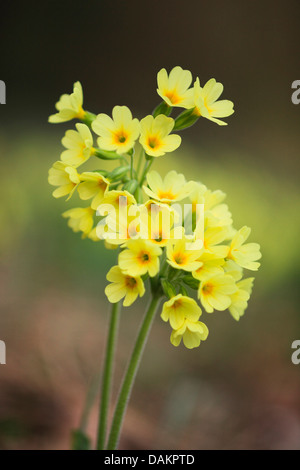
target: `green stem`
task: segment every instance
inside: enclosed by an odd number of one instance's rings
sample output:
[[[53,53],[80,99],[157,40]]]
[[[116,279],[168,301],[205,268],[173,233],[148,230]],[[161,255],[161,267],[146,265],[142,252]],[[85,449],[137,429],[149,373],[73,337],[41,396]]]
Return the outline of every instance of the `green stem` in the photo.
[[[154,160],[154,156],[153,158],[152,156],[150,160],[146,160],[145,164],[141,178],[140,183],[140,187],[143,185],[146,175],[150,168]]]
[[[107,420],[108,414],[112,380],[113,360],[114,358],[116,339],[119,321],[120,303],[114,303],[112,306],[109,329],[104,362],[104,366],[101,391],[101,399],[99,420],[97,442],[97,450],[103,450],[105,446],[106,436]]]
[[[137,169],[136,167],[137,179],[140,171],[140,169],[144,153],[144,151],[142,147],[141,147],[138,159]]]
[[[153,320],[159,304],[161,296],[161,294],[154,294],[152,298],[139,331],[137,338],[123,381],[120,391],[116,407],[109,437],[107,448],[109,450],[113,450],[117,447],[124,417],[137,371]]]

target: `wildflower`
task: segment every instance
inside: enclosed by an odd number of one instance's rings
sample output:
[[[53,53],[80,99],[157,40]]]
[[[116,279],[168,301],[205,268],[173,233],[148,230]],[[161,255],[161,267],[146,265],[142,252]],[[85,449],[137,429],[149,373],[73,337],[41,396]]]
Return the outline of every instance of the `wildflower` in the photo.
[[[188,238],[183,235],[182,239],[177,239],[174,244],[174,240],[169,240],[167,247],[167,261],[170,265],[176,269],[181,269],[189,272],[196,271],[203,264],[198,259],[201,255],[203,251],[202,249],[196,250],[190,249],[187,245],[192,242]]]
[[[183,324],[179,329],[172,331],[171,335],[170,340],[173,345],[177,347],[180,343],[182,338],[184,344],[188,349],[192,349],[199,346],[202,341],[206,340],[209,332],[207,326],[203,322],[197,321],[194,322],[186,318]]]
[[[224,272],[222,266],[225,262],[223,258],[217,258],[214,254],[204,251],[201,255],[197,260],[201,263],[200,267],[196,270],[192,272],[194,278],[200,281],[217,274],[223,274]]]
[[[192,188],[192,182],[187,183],[183,174],[178,174],[176,171],[172,170],[165,177],[163,181],[161,177],[158,172],[152,171],[147,174],[147,181],[149,188],[143,186],[144,191],[148,196],[152,198],[160,201],[164,203],[169,203],[181,200],[188,196]]]
[[[104,196],[104,198],[102,202],[103,205],[111,205],[117,212],[123,208],[125,207],[129,207],[132,205],[136,205],[137,203],[133,195],[132,194],[125,190],[110,190],[112,191],[107,191]]]
[[[259,268],[260,264],[256,261],[261,258],[260,247],[259,243],[251,243],[243,244],[248,238],[251,232],[250,228],[244,225],[234,236],[231,242],[227,258],[233,260],[240,266],[247,269],[255,271]]]
[[[151,199],[139,207],[140,211],[141,231],[141,237],[147,239],[160,246],[166,246],[171,236],[171,229],[176,218],[177,214],[168,204],[160,203]]]
[[[60,161],[56,161],[53,165],[49,170],[48,181],[52,186],[60,186],[52,192],[53,196],[57,198],[68,195],[70,196],[66,199],[70,199],[76,188],[80,182],[80,177],[78,174],[76,169]]]
[[[93,138],[91,133],[87,125],[81,123],[77,123],[76,126],[77,131],[71,130],[66,131],[65,135],[62,140],[62,144],[67,150],[63,151],[61,155],[61,160],[65,163],[74,167],[77,167],[82,164],[86,162],[94,152],[93,143]]]
[[[159,269],[159,257],[162,253],[161,248],[155,245],[147,240],[137,239],[139,240],[132,240],[128,241],[126,245],[126,249],[122,251],[119,255],[119,265],[122,270],[123,271],[133,276],[140,276],[149,272],[149,276],[152,277],[158,273]]]
[[[138,296],[142,297],[145,292],[144,284],[142,280],[139,276],[133,276],[126,274],[121,270],[119,266],[113,266],[109,271],[106,276],[107,280],[111,282],[105,289],[105,293],[110,303],[114,303],[118,302],[124,297],[123,306],[129,306],[135,301]]]
[[[204,247],[207,252],[215,255],[215,257],[221,258],[225,258],[228,252],[229,248],[227,245],[219,245],[219,243],[223,242],[226,238],[228,234],[228,230],[227,227],[220,227],[210,227],[205,230],[204,235]]]
[[[161,114],[154,118],[151,114],[141,120],[141,135],[139,141],[143,147],[147,155],[154,157],[158,157],[163,155],[167,152],[171,152],[177,149],[181,143],[181,136],[174,134],[170,135],[175,123],[173,119],[162,114]]]
[[[93,225],[93,219],[95,212],[92,208],[89,207],[85,208],[74,208],[66,211],[61,215],[65,218],[68,218],[68,226],[75,232],[79,232],[79,231],[83,232],[83,237],[86,237],[91,232]]]
[[[139,227],[140,221],[136,214],[138,210],[138,205],[131,205],[130,207],[126,206],[122,210],[118,211],[114,211],[108,212],[108,214],[103,220],[98,223],[97,228],[97,236],[101,239],[103,239],[112,245],[116,246],[121,245],[131,239],[135,239],[139,237]],[[132,210],[133,214],[130,214]]]
[[[231,296],[231,304],[229,308],[229,311],[235,320],[239,320],[241,316],[243,316],[246,309],[248,305],[248,301],[251,295],[254,278],[247,278],[240,281],[236,284],[238,290]]]
[[[79,119],[83,119],[85,115],[85,112],[82,107],[83,102],[83,98],[82,87],[79,81],[74,84],[73,91],[70,95],[66,94],[62,95],[58,101],[55,106],[58,111],[59,112],[49,117],[49,123],[58,123],[67,121],[71,120],[75,118]]]
[[[189,89],[192,82],[192,76],[191,72],[187,70],[183,70],[179,65],[173,68],[168,76],[167,72],[164,68],[160,70],[157,76],[157,80],[158,86],[157,92],[162,99],[170,106],[179,106],[185,108],[188,104],[193,93],[193,88]]]
[[[162,312],[161,317],[165,322],[169,321],[172,328],[175,329],[179,329],[183,324],[186,318],[194,322],[198,320],[202,313],[200,306],[196,302],[195,300],[189,297],[179,294],[164,303]]]
[[[223,86],[221,83],[217,83],[215,79],[211,79],[205,84],[204,88],[200,87],[200,83],[199,78],[197,78],[194,85],[194,89],[193,106],[195,106],[194,113],[199,116],[206,118],[220,125],[227,125],[227,123],[215,118],[221,118],[231,116],[234,112],[233,108],[233,104],[230,100],[225,100],[217,101],[223,91]]]
[[[114,106],[112,113],[113,120],[107,114],[99,114],[93,122],[92,127],[93,131],[100,136],[97,141],[100,148],[104,150],[115,151],[119,154],[127,153],[131,149],[132,149],[140,133],[140,125],[138,119],[133,119],[132,114],[128,107],[124,106]]]
[[[222,311],[227,309],[231,303],[231,295],[235,293],[237,290],[234,280],[230,275],[224,274],[219,274],[206,278],[200,283],[198,292],[198,296],[203,306],[208,313],[212,313],[214,309]]]
[[[82,182],[78,187],[78,191],[79,195],[82,200],[87,200],[93,198],[91,204],[92,209],[96,210],[103,200],[106,192],[109,186],[109,181],[103,176],[99,173],[95,172],[83,172],[80,177]]]

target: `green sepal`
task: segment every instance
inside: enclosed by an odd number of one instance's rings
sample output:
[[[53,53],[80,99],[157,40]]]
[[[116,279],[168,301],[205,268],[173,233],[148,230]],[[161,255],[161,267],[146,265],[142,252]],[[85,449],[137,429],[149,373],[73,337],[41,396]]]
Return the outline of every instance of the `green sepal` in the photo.
[[[187,289],[182,285],[180,285],[180,293],[184,296],[189,296],[188,293]]]
[[[128,165],[126,166],[121,166],[116,168],[109,173],[108,172],[107,178],[111,180],[118,179],[116,178],[120,179],[124,176],[125,176],[128,171],[129,171],[130,167]]]
[[[130,180],[124,185],[123,189],[127,191],[132,194],[134,194],[138,186],[138,181],[136,180]]]
[[[166,102],[162,101],[154,110],[152,114],[154,118],[161,114],[168,116],[170,115],[172,111],[172,107],[167,104]]]
[[[84,119],[83,117],[82,122],[89,126],[90,128],[92,123],[96,118],[96,115],[93,113],[86,111],[85,110]]]
[[[163,290],[165,294],[168,298],[172,298],[172,297],[176,296],[176,291],[174,287],[167,279],[163,278],[161,280],[161,285]]]
[[[201,117],[193,113],[195,108],[194,108],[183,111],[175,120],[175,124],[173,130],[173,131],[185,129],[192,126],[192,125]]]
[[[195,290],[197,290],[199,287],[200,281],[194,278],[191,274],[186,274],[182,279],[185,284],[191,288]]]
[[[77,429],[72,431],[71,436],[71,445],[72,450],[90,450],[91,448],[91,440],[84,432],[79,429]]]
[[[97,157],[98,158],[105,160],[112,160],[124,158],[115,152],[111,151],[107,151],[97,148],[94,153],[93,155]]]

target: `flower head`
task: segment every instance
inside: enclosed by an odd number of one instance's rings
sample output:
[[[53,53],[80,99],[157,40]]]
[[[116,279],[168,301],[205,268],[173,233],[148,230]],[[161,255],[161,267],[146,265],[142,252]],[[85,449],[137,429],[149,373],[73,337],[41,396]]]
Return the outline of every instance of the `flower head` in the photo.
[[[227,123],[221,120],[215,118],[221,118],[231,116],[234,112],[233,107],[233,103],[228,100],[223,100],[217,101],[223,91],[223,85],[219,83],[214,79],[210,79],[204,86],[205,87],[200,87],[200,82],[198,78],[197,78],[194,85],[194,89],[193,106],[195,106],[195,114],[196,114],[212,121],[220,125],[227,125]]]
[[[192,321],[186,318],[181,327],[176,330],[174,329],[171,334],[170,340],[173,345],[177,347],[180,343],[182,338],[184,344],[186,348],[191,349],[198,347],[202,341],[206,340],[209,332],[207,326],[203,322],[197,321]]]
[[[141,120],[141,135],[139,141],[148,155],[154,157],[158,157],[163,155],[167,152],[171,152],[177,149],[181,143],[181,136],[174,134],[170,134],[174,126],[175,122],[173,119],[162,114],[161,114],[154,118],[151,114]]]
[[[152,171],[147,174],[147,182],[149,187],[143,186],[144,191],[149,197],[157,200],[164,203],[169,203],[179,201],[187,197],[190,193],[192,186],[191,182],[187,183],[183,174],[178,174],[176,171],[172,170],[165,176],[164,181],[161,177],[158,172]]]
[[[188,104],[193,92],[193,89],[189,89],[192,81],[192,76],[191,72],[187,70],[183,70],[179,65],[173,68],[168,76],[166,69],[162,69],[158,72],[157,79],[158,87],[157,92],[166,103],[170,106],[175,106],[186,107]]]
[[[77,131],[71,130],[66,131],[65,135],[62,140],[62,144],[67,150],[63,151],[61,155],[61,160],[65,163],[74,167],[77,167],[82,164],[86,162],[94,152],[93,145],[93,138],[88,126],[82,123],[77,123],[76,126]]]
[[[192,321],[197,321],[202,313],[201,309],[194,299],[189,297],[179,294],[164,303],[162,312],[161,317],[165,322],[169,321],[172,328],[175,329],[179,329],[183,324],[185,319]]]
[[[200,284],[198,292],[198,296],[203,306],[208,313],[212,313],[214,309],[221,311],[226,310],[230,306],[231,302],[231,295],[234,294],[237,290],[234,279],[230,275],[224,274],[217,274],[215,275],[204,279]]]
[[[79,231],[83,232],[83,237],[88,236],[92,229],[93,225],[93,219],[95,212],[92,208],[89,207],[85,208],[74,208],[66,211],[61,215],[65,218],[68,218],[68,226],[75,232],[79,232]]]
[[[254,278],[247,278],[240,281],[236,284],[238,290],[231,296],[231,304],[229,308],[229,311],[234,319],[238,321],[242,315],[243,316],[246,309],[248,305],[248,301],[251,295]]]
[[[183,235],[182,239],[177,239],[174,244],[174,240],[169,240],[167,247],[167,262],[173,267],[177,269],[181,269],[189,272],[196,271],[202,264],[202,262],[198,261],[199,258],[203,252],[202,248],[198,250],[191,249],[188,245],[192,242]]]
[[[142,280],[139,276],[133,276],[126,274],[121,270],[119,266],[113,266],[107,274],[107,280],[111,282],[105,289],[105,293],[108,298],[109,302],[114,303],[118,302],[124,297],[123,306],[129,306],[136,300],[138,296],[142,297],[145,292],[144,284]]]
[[[107,190],[109,186],[109,181],[103,176],[99,173],[95,172],[83,172],[80,177],[82,183],[78,187],[78,191],[79,195],[82,200],[87,200],[93,198],[91,204],[92,209],[96,210],[103,200],[104,199],[104,195]]]
[[[115,151],[119,154],[127,153],[131,149],[132,149],[140,133],[140,125],[138,119],[133,119],[132,114],[128,107],[124,106],[116,106],[113,108],[112,115],[113,119],[105,114],[99,114],[93,122],[92,127],[93,131],[100,136],[97,141],[100,148],[104,150]]]
[[[162,249],[147,240],[139,239],[137,240],[129,240],[126,245],[126,249],[119,254],[119,265],[122,270],[123,271],[133,276],[141,276],[149,272],[149,277],[153,277],[159,272],[159,257],[162,253]]]
[[[255,271],[259,269],[260,263],[256,262],[261,258],[260,245],[257,243],[244,243],[248,238],[250,234],[251,230],[248,226],[243,226],[234,236],[231,242],[228,255],[227,254],[228,259],[235,261],[238,265],[244,268]]]
[[[58,101],[55,106],[58,111],[59,112],[49,117],[49,123],[58,123],[68,121],[74,119],[74,118],[83,119],[85,115],[85,112],[82,107],[83,101],[83,96],[81,83],[78,81],[74,84],[73,91],[70,95],[66,94],[62,95]]]
[[[50,169],[48,175],[48,183],[54,186],[59,186],[52,193],[55,198],[63,197],[64,196],[69,195],[68,199],[71,197],[80,182],[80,177],[78,174],[76,169],[60,161],[56,161]]]

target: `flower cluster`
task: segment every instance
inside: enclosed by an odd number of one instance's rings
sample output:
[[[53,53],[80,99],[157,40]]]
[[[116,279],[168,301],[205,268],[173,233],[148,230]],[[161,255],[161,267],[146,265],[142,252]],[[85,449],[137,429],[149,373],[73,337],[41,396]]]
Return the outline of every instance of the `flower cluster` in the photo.
[[[221,190],[212,191],[199,181],[186,181],[184,175],[172,170],[163,179],[157,171],[150,171],[150,167],[155,159],[175,150],[181,145],[181,137],[176,132],[195,124],[201,116],[220,125],[227,124],[220,119],[233,114],[233,102],[219,99],[224,87],[213,78],[201,87],[198,77],[192,86],[192,74],[178,66],[169,73],[164,68],[157,75],[158,94],[163,100],[151,114],[140,120],[134,117],[127,106],[114,106],[111,117],[103,113],[95,115],[83,109],[83,98],[81,84],[77,82],[71,95],[63,95],[56,105],[58,113],[49,118],[50,122],[62,122],[75,118],[82,121],[76,124],[76,129],[68,130],[62,140],[65,149],[49,171],[49,183],[57,188],[52,192],[55,198],[66,196],[68,201],[76,191],[80,199],[88,202],[89,206],[72,208],[63,213],[73,231],[78,232],[94,241],[104,240],[105,246],[110,249],[118,248],[118,264],[110,269],[107,275],[108,284],[105,290],[108,299],[112,304],[123,300],[123,306],[129,306],[146,292],[145,283],[149,281],[152,293],[167,297],[161,313],[162,321],[169,322],[171,329],[171,343],[177,347],[182,339],[186,348],[194,348],[207,338],[208,332],[206,325],[199,320],[203,308],[207,313],[228,310],[235,320],[239,320],[247,307],[253,284],[253,277],[244,277],[244,270],[256,271],[259,267],[260,249],[258,243],[247,243],[251,228],[245,227],[235,230],[228,206],[224,203],[225,195]],[[78,172],[78,168],[92,157],[117,162],[117,166],[110,171],[104,170]],[[173,119],[170,115],[177,107],[185,109]]]

